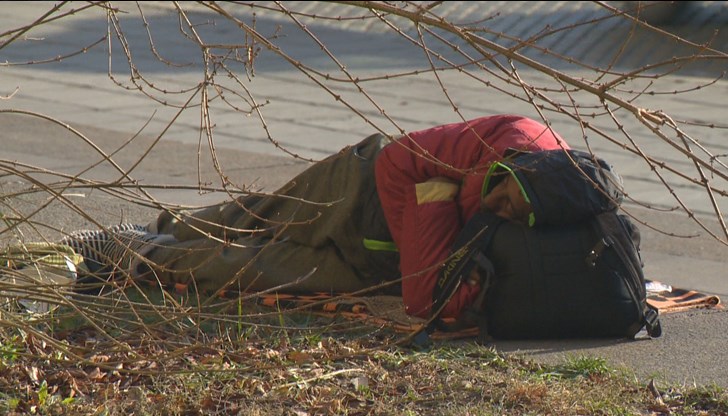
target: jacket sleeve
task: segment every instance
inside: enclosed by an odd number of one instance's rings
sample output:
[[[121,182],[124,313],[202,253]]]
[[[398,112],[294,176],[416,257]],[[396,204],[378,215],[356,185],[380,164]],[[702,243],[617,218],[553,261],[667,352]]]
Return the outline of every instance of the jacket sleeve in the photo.
[[[462,208],[458,204],[458,197],[466,177],[476,166],[485,164],[480,157],[484,151],[482,143],[474,140],[458,140],[457,152],[453,151],[455,146],[442,135],[440,140],[425,140],[416,142],[409,138],[404,138],[385,147],[377,160],[377,187],[393,238],[400,251],[400,271],[402,275],[402,294],[407,313],[414,316],[429,317],[432,301],[432,294],[439,271],[448,256],[453,242],[462,227]],[[454,317],[459,315],[463,308],[472,302],[479,290],[478,286],[463,285],[443,310],[442,317]]]
[[[402,233],[410,238],[400,244],[400,268],[403,277],[402,286],[402,294],[407,313],[415,316],[428,317],[431,309],[433,289],[441,267],[448,255],[453,242],[461,228],[459,209],[454,199],[459,189],[459,185],[452,182],[446,182],[437,177],[415,185],[414,199],[406,202]],[[457,316],[462,309],[472,302],[478,291],[478,287],[463,285],[443,311],[442,317]]]

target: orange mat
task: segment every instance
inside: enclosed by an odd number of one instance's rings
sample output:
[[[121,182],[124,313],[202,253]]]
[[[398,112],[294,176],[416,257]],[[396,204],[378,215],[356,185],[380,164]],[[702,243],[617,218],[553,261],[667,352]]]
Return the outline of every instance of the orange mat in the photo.
[[[353,297],[345,295],[334,295],[326,293],[309,295],[275,294],[262,295],[258,299],[258,303],[265,306],[286,310],[299,309],[331,316],[337,316],[376,326],[387,327],[399,332],[408,333],[416,332],[423,328],[427,322],[421,319],[406,316],[400,298],[389,296]],[[677,312],[700,308],[723,308],[718,296],[703,293],[693,290],[674,288],[654,282],[663,288],[667,288],[671,290],[658,292],[648,291],[647,302],[658,309],[661,314]],[[434,339],[451,339],[477,336],[478,332],[477,328],[469,328],[461,331],[451,332],[437,331],[430,336]]]

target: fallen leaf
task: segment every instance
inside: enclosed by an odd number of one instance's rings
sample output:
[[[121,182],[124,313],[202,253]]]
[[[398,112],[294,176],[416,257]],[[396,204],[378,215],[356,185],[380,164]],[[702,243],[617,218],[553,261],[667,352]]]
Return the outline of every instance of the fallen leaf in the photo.
[[[288,359],[292,361],[297,364],[307,363],[308,362],[312,362],[314,359],[312,355],[308,353],[302,352],[293,351],[288,354]]]
[[[90,356],[90,361],[94,363],[102,363],[107,362],[110,360],[110,356],[106,355],[95,355],[91,357]]]
[[[95,381],[99,381],[103,379],[106,375],[106,373],[102,372],[99,367],[95,367],[92,371],[87,374],[87,377],[91,380]]]
[[[27,373],[29,377],[34,384],[38,384],[41,377],[40,376],[40,371],[37,367],[33,366],[31,366],[28,370],[27,368]]]

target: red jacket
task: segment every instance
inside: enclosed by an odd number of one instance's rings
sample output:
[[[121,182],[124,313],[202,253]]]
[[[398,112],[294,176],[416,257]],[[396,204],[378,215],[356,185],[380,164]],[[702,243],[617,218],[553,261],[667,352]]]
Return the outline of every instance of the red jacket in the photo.
[[[454,240],[464,224],[479,209],[485,173],[493,162],[502,159],[504,152],[510,148],[533,151],[563,148],[568,149],[566,142],[554,132],[540,123],[520,116],[510,115],[497,115],[413,132],[386,146],[377,158],[375,169],[377,189],[391,234],[399,249],[403,299],[408,314],[423,317],[429,317],[433,291],[440,268],[449,254]],[[464,308],[471,303],[479,290],[479,286],[464,284],[458,291],[443,311],[442,317],[458,317]]]

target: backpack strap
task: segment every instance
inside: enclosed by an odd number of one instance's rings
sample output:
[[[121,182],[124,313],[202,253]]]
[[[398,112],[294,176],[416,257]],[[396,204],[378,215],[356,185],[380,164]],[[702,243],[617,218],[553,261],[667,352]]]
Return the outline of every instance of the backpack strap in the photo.
[[[652,338],[657,338],[662,335],[662,331],[661,324],[659,318],[659,314],[658,309],[648,304],[645,310],[645,314],[644,327],[648,335]]]
[[[453,330],[453,326],[446,325],[439,317],[444,308],[463,282],[468,278],[475,267],[479,267],[484,274],[480,292],[475,301],[464,313],[464,319],[459,321],[455,326],[461,326],[466,322],[478,323],[480,327],[481,320],[473,320],[474,316],[481,307],[492,278],[493,270],[492,262],[483,254],[492,240],[498,228],[505,220],[491,213],[485,212],[478,212],[467,222],[454,241],[451,253],[441,270],[432,295],[433,300],[430,323],[413,338],[413,343],[419,347],[423,347],[430,343],[429,337],[436,329]]]
[[[590,267],[595,267],[597,261],[605,249],[610,248],[616,252],[627,269],[628,273],[626,284],[631,287],[635,302],[642,305],[642,320],[628,329],[629,335],[633,337],[644,328],[651,338],[661,337],[662,332],[658,310],[646,302],[645,284],[640,253],[640,246],[641,240],[639,231],[625,215],[617,214],[615,210],[596,215],[593,224],[598,234],[603,236],[592,249],[586,259],[587,263]]]

